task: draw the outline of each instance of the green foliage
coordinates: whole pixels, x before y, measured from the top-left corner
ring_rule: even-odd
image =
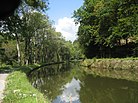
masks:
[[[52,22],[50,21],[48,16],[44,14],[44,11],[47,10],[48,6],[48,1],[46,0],[24,0],[26,1],[22,1],[21,5],[19,7],[15,12],[15,15],[12,16],[8,18],[3,21],[0,21],[1,27],[0,36],[0,40],[2,40],[2,42],[0,42],[0,48],[1,46],[0,53],[1,55],[4,54],[2,57],[3,58],[0,62],[13,65],[15,64],[22,65],[27,64],[25,65],[32,64],[38,64],[50,62],[55,62],[68,60],[71,58],[77,58],[82,55],[81,51],[79,48],[78,44],[74,43],[73,45],[71,42],[65,40],[61,35],[61,33],[55,31],[55,28],[52,27]],[[7,61],[9,62],[11,63],[7,63]]]
[[[9,43],[6,42],[6,43],[3,42],[1,46],[0,53],[0,59],[1,57],[0,61],[1,63],[5,63],[11,65],[15,62],[14,61],[18,60],[17,59],[17,55],[15,54],[17,54],[16,49],[16,42],[13,40],[9,40]]]
[[[13,69],[11,65],[1,64],[0,67],[0,73],[8,73],[13,71]]]
[[[56,62],[60,61],[69,60],[75,52],[75,50],[72,50],[75,48],[72,43],[68,41],[68,42],[64,40],[64,39],[61,35],[61,33],[55,31],[55,28],[53,28],[51,22],[48,18],[48,17],[43,14],[39,12],[28,12],[30,13],[25,13],[23,17],[21,19],[20,17],[21,24],[20,26],[16,25],[18,26],[11,25],[11,21],[7,21],[7,24],[9,24],[9,28],[7,28],[10,32],[12,36],[12,40],[10,41],[15,42],[11,44],[11,43],[8,38],[8,40],[7,45],[5,43],[4,42],[2,47],[5,49],[5,53],[9,59],[11,57],[9,56],[15,55],[17,57],[15,58],[11,58],[17,61],[18,55],[16,55],[20,53],[20,58],[21,64],[29,64],[38,63],[38,64],[50,62]],[[10,47],[6,47],[8,45]],[[18,49],[16,49],[17,47],[18,45]],[[13,18],[15,19],[14,16]],[[17,23],[18,24],[19,20]],[[15,21],[14,23],[16,24]],[[12,51],[12,55],[11,54]],[[14,27],[11,27],[12,26]]]
[[[48,3],[47,2],[49,1],[45,0],[25,0],[25,3],[28,4],[28,5],[38,9],[38,10],[42,10],[47,8],[48,7]]]
[[[5,50],[5,55],[10,58],[12,59],[15,55],[16,57],[16,41],[12,40],[14,41],[8,41],[8,43],[3,43],[2,46]]]
[[[33,23],[34,21],[30,21],[30,22],[29,26],[27,23],[29,22],[27,22],[29,18],[28,15],[32,13],[31,12],[35,11],[39,12],[37,16],[39,17],[37,18],[41,18],[39,16],[39,14],[46,11],[48,7],[48,1],[46,0],[22,0],[21,4],[20,5],[13,15],[8,18],[4,19],[6,20],[0,21],[1,29],[0,34],[4,39],[2,43],[4,43],[4,41],[9,42],[9,40],[16,40],[16,49],[17,47],[16,53],[17,57],[14,59],[19,62],[17,63],[20,65],[24,63],[23,60],[25,55],[23,51],[24,51],[21,47],[25,40],[26,40],[26,41],[28,41],[28,39],[27,40],[25,39],[25,37],[27,38],[31,36],[31,35],[35,35],[30,31],[34,31],[36,29],[34,28],[31,27],[34,25],[30,26],[31,22]],[[37,21],[35,17],[34,19],[36,23],[36,21]],[[40,21],[39,25],[41,23]],[[35,26],[37,29],[38,25],[37,27]],[[8,55],[7,58],[9,58]],[[42,26],[44,23],[41,25]],[[31,16],[33,17],[35,16]],[[29,47],[28,45],[27,47]],[[30,38],[29,39],[30,41]],[[28,42],[27,43],[29,44]],[[12,49],[11,50],[12,52]]]
[[[78,10],[74,11],[74,16],[76,19],[76,23],[80,23],[80,25],[78,33],[79,38],[78,39],[80,43],[84,49],[84,53],[85,53],[87,57],[96,57],[94,56],[103,57],[107,57],[106,55],[109,54],[108,57],[111,57],[110,56],[112,51],[115,51],[111,48],[117,49],[115,48],[120,48],[121,44],[122,45],[121,41],[124,40],[126,40],[126,46],[128,43],[128,40],[132,37],[135,38],[138,34],[138,20],[137,22],[138,14],[138,4],[137,0],[128,0],[130,1],[122,0],[109,0],[111,1],[105,0],[85,0],[83,6],[81,6]],[[100,51],[96,53],[95,51]],[[107,51],[111,51],[109,52],[107,54]],[[131,41],[129,41],[129,42],[133,42]]]

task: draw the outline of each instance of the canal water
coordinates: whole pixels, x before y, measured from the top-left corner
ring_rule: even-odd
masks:
[[[51,100],[52,103],[138,103],[138,83],[125,80],[117,79],[106,78],[94,76],[83,71],[82,67],[78,65],[74,64],[62,64],[58,65],[55,65],[43,68],[40,69],[32,73],[29,78],[30,78],[30,81],[35,88],[36,88]]]

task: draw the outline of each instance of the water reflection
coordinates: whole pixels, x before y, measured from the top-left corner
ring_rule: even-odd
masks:
[[[63,89],[62,91],[63,85],[66,85],[64,84],[69,83],[72,79],[72,75],[70,75],[71,67],[69,64],[61,64],[63,65],[59,64],[61,65],[57,65],[46,67],[48,68],[43,68],[39,70],[32,73],[29,78],[31,83],[32,83],[32,85],[40,91],[47,96],[52,100],[54,100],[58,95],[62,93]]]
[[[51,67],[44,68],[32,73],[30,80],[30,81],[34,87],[35,87],[40,91],[51,99],[52,103],[138,103],[138,83],[136,82],[132,82],[124,80],[120,80],[108,78],[94,77],[93,75],[89,75],[82,71],[80,67],[76,65],[62,64],[64,65],[49,66]]]
[[[53,99],[53,103],[71,103],[69,102],[76,103],[80,103],[79,98],[79,92],[81,88],[80,85],[80,81],[75,79],[74,76],[70,83],[65,84],[63,87],[62,91],[63,91],[61,95],[57,96],[57,97],[54,101]]]
[[[103,78],[99,77],[95,78],[91,75],[87,75],[84,81],[84,85],[82,87],[81,85],[80,96],[80,101],[83,103],[138,103],[138,83],[126,81],[127,80],[119,80],[107,78]]]

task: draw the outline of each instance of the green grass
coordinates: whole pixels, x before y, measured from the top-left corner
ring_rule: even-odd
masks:
[[[50,103],[47,98],[48,97],[44,97],[43,94],[42,94],[31,85],[28,80],[26,74],[19,71],[17,71],[12,73],[8,76],[7,81],[6,88],[4,94],[5,96],[3,100],[3,103]]]

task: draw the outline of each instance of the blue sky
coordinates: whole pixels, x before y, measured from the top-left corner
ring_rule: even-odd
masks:
[[[78,27],[79,25],[76,26],[74,22],[73,18],[71,18],[73,15],[74,10],[76,10],[83,5],[83,0],[49,0],[49,11],[48,9],[47,13],[50,18],[51,21],[52,19],[55,23],[54,22],[54,27],[55,27],[57,32],[61,32],[63,36],[63,38],[64,36],[66,40],[71,40],[73,42],[77,37],[76,33],[77,34]]]
[[[49,7],[50,8],[47,12],[51,20],[54,20],[55,22],[59,21],[57,20],[64,17],[71,17],[73,14],[74,10],[78,9],[81,5],[82,7],[83,1],[84,0],[49,0],[49,4],[50,2]]]

